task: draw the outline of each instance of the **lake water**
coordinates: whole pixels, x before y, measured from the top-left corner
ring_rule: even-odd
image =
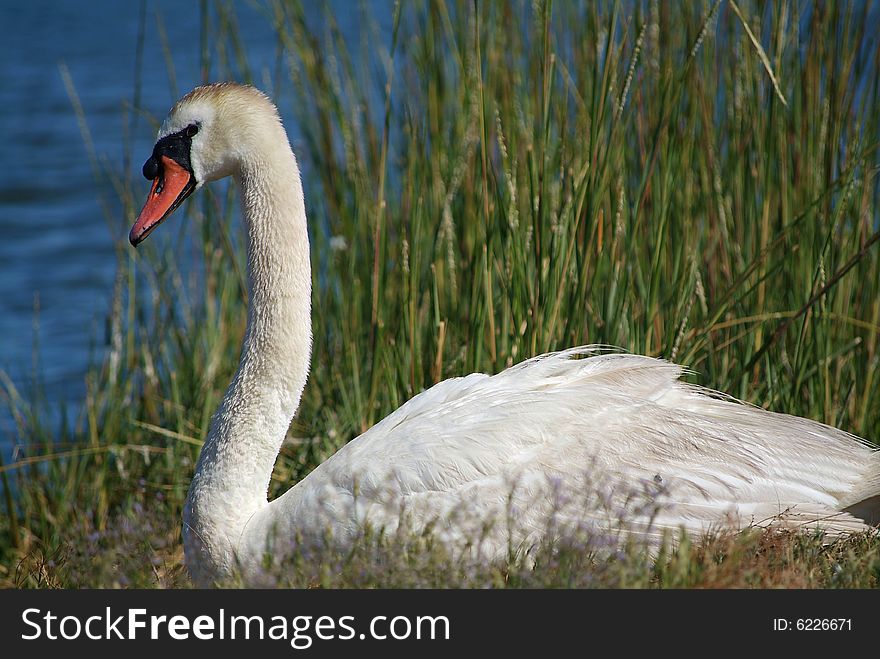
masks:
[[[125,131],[133,129],[134,175],[140,178],[140,165],[151,151],[155,133],[144,118],[126,125],[122,108],[134,98],[138,35],[143,28],[143,65],[141,69],[141,108],[161,118],[174,101],[157,24],[160,17],[170,45],[178,85],[183,93],[199,83],[200,3],[177,0],[58,2],[0,0],[0,21],[4,35],[4,52],[0,62],[0,139],[4,168],[0,184],[0,365],[23,394],[32,388],[34,344],[39,344],[37,374],[45,390],[51,421],[58,424],[63,402],[71,406],[67,416],[73,419],[84,394],[84,375],[90,362],[101,357],[91,346],[100,345],[115,273],[114,241],[126,240],[132,218],[124,218],[112,193],[103,196],[116,220],[108,223],[77,119],[61,71],[65,69],[77,91],[101,167],[122,173]],[[278,66],[277,42],[262,10],[249,2],[235,3],[239,32],[258,78]],[[340,0],[334,13],[345,36],[357,35],[358,15],[345,0]],[[16,430],[4,404],[0,406],[0,451],[9,459]],[[370,11],[384,21],[390,14],[390,3],[379,2]],[[289,116],[283,116],[295,142],[296,129]],[[149,186],[139,179],[145,193]]]

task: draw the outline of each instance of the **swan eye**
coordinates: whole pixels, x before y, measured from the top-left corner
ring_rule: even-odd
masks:
[[[199,124],[191,124],[185,129],[185,133],[186,137],[191,138],[197,134],[199,130]]]
[[[159,172],[159,164],[156,159],[157,158],[151,156],[144,164],[142,171],[144,177],[148,180],[153,180],[158,176]]]

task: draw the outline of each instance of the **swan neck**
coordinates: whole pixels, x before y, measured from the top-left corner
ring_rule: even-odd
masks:
[[[259,157],[245,158],[234,176],[240,192],[247,242],[247,265],[249,300],[246,330],[238,369],[212,421],[196,470],[185,512],[185,539],[189,564],[211,564],[218,573],[228,572],[238,550],[248,518],[267,505],[268,489],[276,458],[298,406],[308,376],[311,345],[311,276],[304,200],[298,167],[285,135],[271,137],[258,151]]]

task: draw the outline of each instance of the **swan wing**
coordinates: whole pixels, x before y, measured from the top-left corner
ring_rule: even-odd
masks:
[[[317,527],[333,519],[334,532],[352,533],[366,517],[393,528],[403,507],[422,525],[467,507],[476,519],[497,514],[514,515],[535,534],[547,525],[538,517],[589,491],[601,502],[602,514],[595,507],[583,518],[619,517],[625,508],[643,528],[685,528],[702,531],[725,521],[740,527],[782,517],[795,524],[822,522],[826,528],[850,530],[860,522],[842,511],[871,471],[880,471],[877,453],[856,437],[814,421],[765,411],[679,381],[683,369],[666,361],[628,354],[597,354],[598,349],[586,347],[540,356],[492,376],[479,374],[443,381],[417,396],[336,453],[267,509],[278,511],[273,517]],[[467,526],[458,518],[449,528],[460,534]]]

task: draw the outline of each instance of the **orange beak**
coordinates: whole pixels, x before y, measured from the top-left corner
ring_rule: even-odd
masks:
[[[161,165],[158,176],[154,177],[148,198],[130,232],[129,239],[132,245],[136,247],[140,243],[186,199],[195,189],[195,179],[189,171],[171,158],[163,155],[161,159]]]

